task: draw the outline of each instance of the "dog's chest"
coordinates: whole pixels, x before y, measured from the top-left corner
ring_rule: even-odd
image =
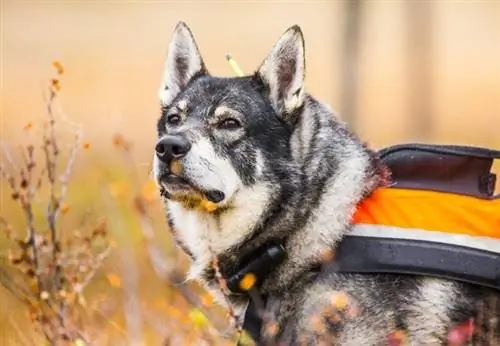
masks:
[[[256,226],[265,207],[265,203],[252,200],[252,193],[246,195],[250,202],[244,202],[242,193],[242,201],[236,200],[235,207],[220,214],[213,214],[194,209],[190,210],[184,208],[178,203],[171,201],[168,204],[169,213],[173,222],[176,237],[185,245],[194,256],[198,264],[208,264],[211,258],[216,254],[220,254],[232,247],[242,242],[253,230]]]

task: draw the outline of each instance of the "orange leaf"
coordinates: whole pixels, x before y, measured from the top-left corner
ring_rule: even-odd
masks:
[[[57,73],[57,74],[62,75],[64,73],[64,69],[62,65],[59,61],[53,61],[52,66],[56,69]]]
[[[124,182],[114,182],[109,184],[108,188],[111,195],[115,198],[123,198],[128,194],[129,190],[127,184]]]
[[[325,328],[325,324],[322,317],[317,315],[314,315],[310,317],[309,321],[309,325],[311,329],[317,332],[322,332]]]
[[[397,330],[389,334],[389,338],[388,343],[389,346],[401,346],[405,344],[406,336],[405,332],[401,330]]]
[[[158,188],[155,182],[155,181],[150,179],[144,185],[141,190],[140,195],[146,202],[151,202],[155,200],[156,200],[157,196]]]
[[[279,327],[277,323],[272,321],[265,325],[265,331],[268,337],[273,337],[278,334],[279,328]]]
[[[55,91],[60,91],[61,85],[60,86],[60,81],[57,79],[52,79],[51,82],[51,84]]]
[[[474,322],[472,318],[459,325],[450,331],[448,335],[448,346],[462,346],[468,344],[474,333],[475,329]]]
[[[213,298],[211,294],[207,293],[201,297],[201,301],[203,305],[207,307],[212,306],[214,302],[213,303]]]
[[[176,307],[172,305],[171,305],[167,307],[167,312],[170,317],[175,318],[179,318],[185,315],[185,314]]]
[[[161,309],[165,309],[169,306],[168,305],[165,299],[159,298],[157,298],[154,303],[154,306],[157,308]]]
[[[129,150],[131,146],[129,142],[123,137],[123,135],[116,133],[113,137],[113,143],[115,147],[122,148],[126,150]]]
[[[70,209],[70,207],[66,204],[62,204],[60,208],[61,215],[62,213],[63,215],[67,213]]]
[[[121,280],[119,276],[113,273],[108,273],[107,276],[108,281],[112,287],[118,288],[121,287]]]
[[[348,299],[349,301],[347,294],[343,293],[335,293],[332,298],[331,301],[334,307],[340,310],[341,310],[345,309],[348,303]]]

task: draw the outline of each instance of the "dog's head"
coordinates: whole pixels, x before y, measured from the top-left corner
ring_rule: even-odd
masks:
[[[236,194],[255,183],[266,174],[279,175],[279,164],[273,165],[272,159],[282,162],[291,161],[290,137],[305,100],[304,81],[305,72],[304,43],[302,32],[298,26],[291,27],[283,34],[253,75],[243,77],[223,78],[211,76],[204,63],[192,33],[185,23],[180,22],[176,27],[168,50],[162,83],[159,92],[162,108],[162,115],[158,122],[158,139],[155,149],[153,174],[165,197],[193,206],[197,203],[209,201],[213,208],[229,207]]]

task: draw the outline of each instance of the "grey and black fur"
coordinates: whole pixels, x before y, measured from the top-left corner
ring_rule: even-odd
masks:
[[[232,272],[260,246],[274,241],[284,244],[288,257],[263,282],[260,291],[269,296],[266,312],[278,322],[272,334],[287,345],[320,343],[343,345],[385,345],[391,332],[396,328],[407,330],[409,345],[440,345],[446,343],[448,333],[452,327],[471,318],[483,317],[478,328],[484,329],[484,340],[476,336],[475,345],[500,345],[498,314],[499,304],[498,293],[469,285],[425,277],[410,277],[394,275],[355,275],[320,273],[311,270],[348,232],[356,204],[376,188],[386,183],[387,175],[376,154],[360,141],[330,109],[305,91],[305,56],[303,34],[298,26],[291,27],[282,35],[267,57],[251,76],[220,79],[209,74],[190,30],[182,21],[176,26],[168,51],[163,80],[159,93],[162,105],[162,114],[158,122],[158,142],[154,159],[154,174],[168,211],[168,222],[178,244],[193,260],[188,277],[202,282],[221,304],[226,304],[212,269],[212,260],[215,255],[223,277]],[[355,316],[344,316],[341,320],[322,317],[324,329],[319,332],[309,324],[331,301],[335,292],[346,292],[349,306],[356,308]],[[246,296],[230,295],[229,300],[234,310],[241,315],[247,304]],[[201,200],[210,200],[217,209],[209,211],[196,207]],[[173,161],[183,169],[173,171]],[[330,332],[325,338],[320,334]]]

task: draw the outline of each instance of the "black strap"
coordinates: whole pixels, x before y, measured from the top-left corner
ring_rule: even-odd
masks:
[[[494,159],[500,159],[500,151],[486,148],[451,145],[435,145],[415,143],[391,146],[378,151],[381,159],[391,172],[391,179],[394,187],[413,189],[428,190],[472,196],[477,198],[488,199],[499,198],[500,196],[494,196],[496,180],[496,175],[491,171]]]
[[[235,293],[246,293],[240,286],[241,280],[248,274],[253,274],[256,280],[254,284],[255,286],[259,286],[271,271],[279,265],[285,258],[286,252],[283,246],[279,244],[280,245],[271,244],[259,249],[255,253],[255,255],[250,262],[245,265],[236,272],[230,275],[227,281],[227,285],[230,290]]]
[[[385,274],[399,274],[420,275],[461,281],[500,290],[500,254],[468,247],[428,241],[405,239],[398,239],[358,236],[345,236],[337,249],[335,259],[323,265],[320,271],[332,273]],[[260,339],[260,332],[262,324],[255,302],[251,299],[246,311],[242,328],[258,343]]]
[[[475,284],[500,290],[500,253],[451,244],[420,240],[383,238],[360,236],[346,236],[337,248],[335,260],[327,264],[323,270],[335,272],[354,273],[390,273],[420,275],[450,279]]]
[[[407,143],[405,144],[400,144],[387,147],[380,150],[379,151],[380,158],[384,160],[387,156],[396,152],[411,150],[417,152],[429,152],[437,154],[447,154],[461,156],[482,158],[491,159],[500,159],[500,150],[482,147],[459,145],[442,145],[418,143]]]
[[[257,305],[253,299],[250,299],[249,304],[246,310],[244,318],[242,327],[244,331],[250,335],[255,343],[257,344],[260,342],[261,338],[260,334],[263,322],[261,317],[258,313]],[[266,301],[265,297],[262,297],[263,301]]]

